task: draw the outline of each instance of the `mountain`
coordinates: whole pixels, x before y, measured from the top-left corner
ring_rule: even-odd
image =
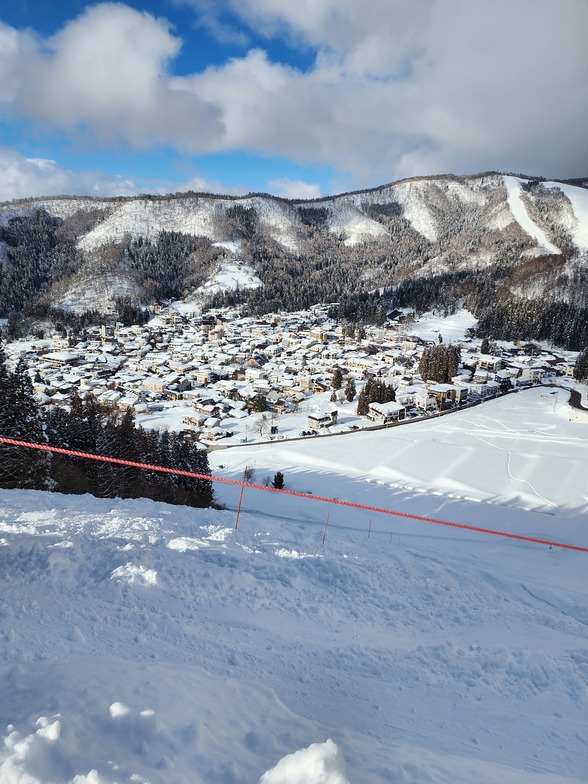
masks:
[[[364,303],[383,292],[397,304],[452,309],[459,300],[470,297],[469,307],[482,319],[489,304],[537,302],[575,312],[586,308],[588,287],[588,192],[583,181],[555,182],[514,175],[487,173],[460,177],[454,175],[413,178],[368,190],[308,201],[293,201],[262,194],[234,197],[189,193],[104,199],[65,197],[30,199],[0,204],[0,281],[5,292],[0,302],[0,317],[34,303],[75,312],[111,309],[117,297],[145,307],[156,298],[187,298],[209,279],[228,256],[251,269],[264,285],[237,293],[256,312],[296,309],[320,302],[341,302],[341,317],[380,319],[385,308]],[[235,293],[225,293],[215,299],[216,304],[235,300]]]

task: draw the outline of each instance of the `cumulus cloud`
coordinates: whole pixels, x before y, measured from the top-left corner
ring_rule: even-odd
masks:
[[[298,179],[293,179],[286,177],[268,180],[268,186],[272,194],[284,198],[293,199],[310,200],[319,198],[324,195],[319,184],[307,183]]]
[[[127,144],[141,150],[157,144],[170,144],[177,148],[190,150],[195,143],[213,139],[221,127],[218,108],[206,104],[195,94],[181,91],[170,79],[169,64],[181,47],[181,41],[170,33],[168,23],[118,3],[105,3],[90,7],[46,41],[39,40],[31,31],[17,32],[5,25],[0,28],[0,103],[8,113],[34,121],[43,127],[57,128],[78,137],[89,138],[102,144]]]
[[[107,175],[96,172],[78,172],[61,167],[53,160],[42,158],[27,158],[14,150],[0,148],[0,201],[38,196],[71,195],[105,196],[110,195],[135,195],[140,190],[136,182],[130,179],[115,175]],[[158,189],[156,183],[150,183],[151,192]]]
[[[226,143],[287,154],[299,161],[319,161],[349,171],[358,184],[396,177],[449,171],[464,172],[492,168],[523,170],[550,176],[577,176],[588,170],[588,149],[583,136],[588,118],[588,51],[582,39],[588,26],[588,4],[583,0],[495,0],[491,3],[479,0],[372,0],[368,4],[347,0],[226,0],[215,7],[230,9],[252,28],[268,36],[280,35],[317,51],[314,66],[304,73],[268,61],[261,53],[249,52],[242,59],[195,77],[196,92],[212,100],[213,94],[226,122]],[[198,10],[203,0],[189,0]]]
[[[299,164],[323,164],[339,172],[342,186],[365,186],[417,174],[477,172],[486,169],[512,170],[555,177],[583,176],[588,172],[588,147],[584,141],[588,115],[588,49],[583,41],[588,24],[588,4],[583,0],[424,0],[369,0],[216,0],[183,0],[193,5],[201,23],[222,37],[239,36],[227,23],[227,12],[258,35],[287,38],[290,44],[316,52],[312,65],[303,70],[272,60],[259,48],[198,73],[174,77],[173,63],[182,43],[166,21],[116,2],[91,6],[47,40],[0,25],[0,107],[7,115],[104,145],[119,144],[142,150],[165,145],[181,153],[198,154],[230,150],[287,157]]]
[[[96,171],[78,171],[60,166],[56,161],[45,158],[27,158],[14,149],[0,147],[0,202],[14,199],[62,195],[85,195],[93,197],[122,196],[132,196],[140,193],[161,194],[189,191],[238,195],[245,195],[249,189],[241,185],[228,186],[219,180],[207,179],[196,174],[180,184],[169,181],[150,179],[137,179],[115,174],[106,174]]]

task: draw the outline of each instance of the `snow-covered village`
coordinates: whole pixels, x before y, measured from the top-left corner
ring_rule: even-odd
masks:
[[[431,314],[415,321],[414,314],[395,313],[386,327],[359,329],[359,335],[346,333],[344,326],[327,317],[328,306],[318,305],[305,312],[268,314],[265,318],[244,317],[234,309],[202,313],[181,302],[157,305],[156,314],[145,326],[89,327],[81,339],[55,334],[49,338],[19,340],[6,345],[13,367],[22,356],[26,360],[37,397],[44,406],[67,406],[72,394],[93,394],[101,405],[131,411],[142,426],[179,430],[205,445],[228,446],[245,442],[339,433],[354,429],[393,424],[452,410],[531,385],[572,379],[576,352],[559,351],[523,342],[494,346],[494,354],[482,353],[483,343],[466,337],[475,320],[467,311],[445,318]],[[461,361],[454,376],[443,383],[423,379],[418,368],[426,347],[453,344],[460,352]],[[394,390],[394,401],[370,402],[363,416],[358,415],[358,395],[369,378],[375,378]]]

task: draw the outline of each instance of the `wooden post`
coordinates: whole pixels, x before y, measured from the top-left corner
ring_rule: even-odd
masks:
[[[244,470],[240,493],[237,510],[235,526],[235,531],[238,527],[240,514],[244,490],[246,477],[247,477],[247,465]]]
[[[370,518],[368,529],[368,539],[370,538],[371,528],[371,520]]]
[[[323,548],[325,543],[328,525],[330,512],[327,515],[326,521],[324,529],[322,542]]]

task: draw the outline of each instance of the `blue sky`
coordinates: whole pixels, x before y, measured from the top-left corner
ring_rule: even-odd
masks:
[[[38,195],[163,193],[187,190],[239,193],[262,191],[293,198],[308,198],[377,185],[405,177],[443,173],[464,174],[496,169],[557,178],[588,176],[588,145],[584,142],[588,120],[588,53],[583,40],[588,26],[588,4],[583,0],[304,0],[138,0],[87,3],[81,0],[16,0],[0,6],[0,200]]]

